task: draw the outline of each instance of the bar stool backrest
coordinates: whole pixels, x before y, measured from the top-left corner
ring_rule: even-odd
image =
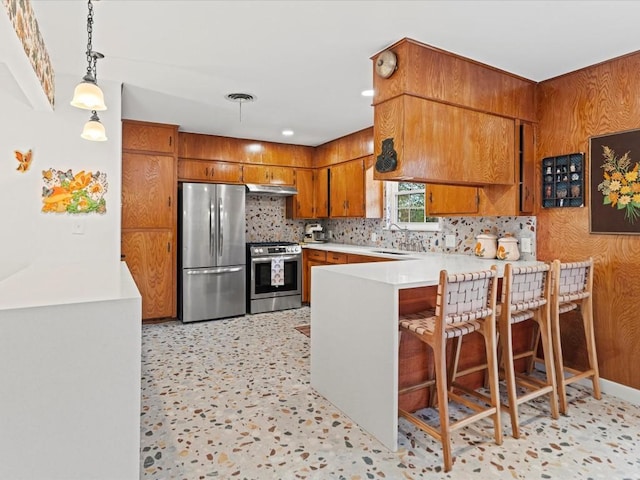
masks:
[[[469,273],[447,274],[445,270],[441,272],[436,306],[436,317],[442,316],[447,324],[452,325],[488,317],[494,313],[495,307],[496,285],[496,273],[495,269]]]
[[[554,287],[553,292],[557,299],[556,301],[561,304],[586,298],[591,295],[593,280],[593,259],[591,258],[585,261],[568,263],[562,263],[558,260],[554,261],[555,276],[556,280]]]
[[[515,267],[511,264],[505,265],[505,276],[503,281],[507,281],[511,284],[502,286],[501,302],[502,306],[509,305],[510,311],[513,312],[535,309],[546,304],[548,296],[550,266],[546,264],[534,266],[519,267]]]

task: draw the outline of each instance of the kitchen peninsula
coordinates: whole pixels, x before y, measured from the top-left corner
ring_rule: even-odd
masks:
[[[312,269],[311,335],[311,386],[330,401],[361,427],[377,438],[384,446],[393,451],[397,450],[398,420],[399,345],[398,322],[402,292],[425,287],[434,290],[437,286],[440,271],[444,269],[451,273],[489,269],[492,264],[497,265],[499,278],[503,275],[505,262],[497,260],[488,260],[466,255],[419,253],[420,259],[401,261],[366,263],[316,267]],[[513,262],[523,266],[538,264],[536,260]]]
[[[141,297],[125,262],[67,263],[63,265],[39,263],[16,265],[0,270],[0,403],[0,449],[4,455],[0,467],[0,478],[131,479],[139,477],[141,341]]]

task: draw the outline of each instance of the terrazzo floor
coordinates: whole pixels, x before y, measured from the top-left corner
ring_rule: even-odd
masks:
[[[171,322],[143,326],[141,441],[141,479],[342,479],[346,480],[379,479],[640,479],[640,408],[605,394],[600,401],[592,399],[589,391],[579,386],[569,386],[570,402],[569,415],[554,421],[548,416],[545,400],[521,407],[523,433],[520,439],[511,438],[508,416],[503,412],[504,441],[502,447],[493,444],[490,422],[454,432],[453,447],[455,461],[452,472],[442,473],[441,445],[404,420],[400,419],[398,452],[392,453],[352,422],[310,387],[309,338],[293,327],[309,322],[309,308],[190,324]]]

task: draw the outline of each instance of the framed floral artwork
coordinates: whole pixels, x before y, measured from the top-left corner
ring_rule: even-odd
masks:
[[[639,174],[640,154],[640,130],[633,130],[623,132],[591,137],[590,142],[590,233],[607,234],[640,234],[640,178]]]

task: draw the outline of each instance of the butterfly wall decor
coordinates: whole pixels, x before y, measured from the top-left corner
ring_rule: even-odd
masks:
[[[30,167],[32,160],[32,150],[30,149],[25,154],[15,149],[15,157],[19,164],[16,170],[20,172],[25,173]]]

